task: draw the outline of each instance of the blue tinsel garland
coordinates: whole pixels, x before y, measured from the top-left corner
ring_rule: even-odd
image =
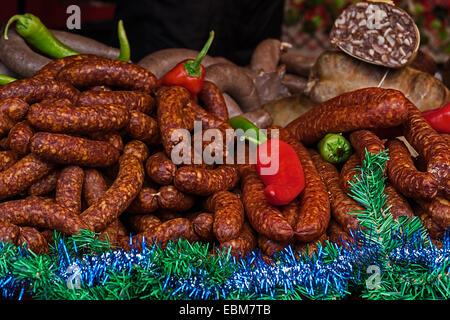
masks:
[[[334,246],[333,253],[320,246],[317,252],[311,257],[296,258],[290,247],[279,253],[272,264],[268,264],[257,250],[244,259],[232,262],[236,268],[234,273],[223,283],[214,283],[209,278],[207,272],[201,268],[192,268],[192,275],[187,278],[178,278],[172,274],[163,280],[165,290],[171,289],[173,295],[187,299],[229,299],[231,294],[252,294],[255,299],[266,297],[274,297],[275,293],[282,291],[287,295],[301,288],[305,297],[320,299],[330,295],[341,298],[349,294],[349,285],[361,285],[368,276],[366,272],[368,266],[373,265],[384,266],[379,253],[380,247],[372,242],[361,241],[361,234],[358,242],[350,243],[345,247]],[[57,248],[59,265],[55,274],[71,288],[102,286],[108,279],[110,272],[132,272],[134,267],[139,266],[147,269],[152,266],[154,248],[144,248],[140,251],[134,250],[128,252],[117,250],[97,255],[77,257],[69,255],[65,243],[61,240]],[[440,248],[433,244],[424,245],[420,234],[410,237],[390,252],[388,259],[391,263],[402,266],[417,265],[423,266],[431,274],[435,271],[450,272],[450,237],[447,231]],[[23,280],[19,281],[12,275],[0,279],[1,296],[8,298],[19,292],[20,300],[25,287],[30,284]],[[21,254],[26,257],[27,253],[24,249]]]

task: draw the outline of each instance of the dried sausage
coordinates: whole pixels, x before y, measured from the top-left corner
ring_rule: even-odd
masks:
[[[415,167],[410,154],[403,142],[399,140],[391,140],[387,142],[386,146],[389,150],[389,160],[387,163],[387,170],[390,181],[395,188],[397,190],[407,197],[431,199],[435,197],[438,191],[439,183],[430,172],[419,172]]]
[[[53,167],[51,163],[43,160],[34,154],[29,154],[21,159],[9,168],[1,172],[0,173],[0,199],[4,199],[20,193],[25,190],[31,185],[50,172]]]
[[[233,165],[220,165],[219,167],[214,169],[202,168],[194,166],[185,166],[177,169],[174,180],[174,184],[179,190],[187,193],[196,195],[207,196],[217,192],[230,190],[235,187],[239,180],[239,175],[237,167]]]
[[[396,126],[404,122],[408,116],[407,99],[400,91],[392,89],[370,88],[366,88],[345,93],[322,103],[313,108],[289,123],[286,127],[295,138],[306,145],[313,144],[328,133],[335,132],[347,132],[362,129],[370,129],[391,127]]]
[[[69,210],[58,205],[52,200],[34,196],[31,196],[24,199],[8,201],[6,202],[0,203],[0,223],[5,221],[17,225],[33,226],[33,227],[49,229],[68,234],[75,234],[82,229],[88,229],[88,227],[79,217]]]
[[[33,127],[40,131],[44,131],[58,133],[66,133],[81,134],[97,132],[109,132],[119,130],[126,126],[130,119],[130,115],[125,105],[112,104],[108,105],[96,105],[74,108],[67,106],[56,106],[44,103],[36,103],[31,106],[27,115],[27,119]]]
[[[339,179],[339,173],[336,167],[332,164],[324,160],[321,155],[313,150],[309,150],[310,155],[321,178],[327,188],[331,206],[331,213],[334,219],[346,230],[354,230],[359,228],[359,222],[354,213],[360,213],[366,210],[360,205],[346,194],[340,186]]]
[[[67,166],[61,170],[58,179],[56,187],[55,198],[55,202],[61,206],[77,214],[81,213],[81,208],[82,194],[84,178],[84,171],[81,167],[77,166]]]
[[[233,193],[226,191],[219,191],[211,196],[206,200],[204,205],[206,210],[214,213],[213,231],[216,237],[219,242],[225,242],[235,238],[239,235],[241,229],[244,222],[244,208],[240,199]]]
[[[328,196],[327,188],[323,182],[307,150],[301,143],[291,136],[286,129],[280,128],[279,131],[280,135],[280,139],[292,146],[296,152],[301,162],[305,178],[305,187],[300,196],[300,210],[298,215],[295,231],[296,240],[307,243],[310,242],[324,234],[328,225],[330,218],[330,202]]]
[[[96,232],[104,230],[109,225],[118,218],[121,213],[125,211],[138,194],[142,187],[144,178],[144,169],[141,161],[133,155],[125,154],[119,158],[119,171],[115,180],[108,190],[104,194],[104,195],[95,202],[88,208],[82,212],[80,216],[85,223]]]
[[[172,183],[177,169],[176,165],[168,158],[164,152],[157,152],[148,158],[146,162],[145,169],[146,167],[146,172],[150,179],[155,182],[162,185],[168,185]]]
[[[30,151],[46,160],[62,164],[66,164],[93,167],[106,167],[116,163],[119,157],[119,151],[107,142],[93,140],[62,134],[43,132],[38,132],[30,139]]]
[[[242,165],[240,168],[241,178],[242,200],[248,220],[253,228],[259,233],[270,239],[278,241],[291,241],[294,235],[294,231],[285,219],[278,208],[273,206],[268,203],[265,197],[264,192],[265,185],[258,176],[254,165]]]

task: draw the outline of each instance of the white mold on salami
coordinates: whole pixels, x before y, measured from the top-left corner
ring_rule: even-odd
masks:
[[[354,57],[373,64],[382,65],[386,67],[395,68],[403,67],[413,60],[418,50],[420,41],[420,35],[417,27],[412,18],[405,11],[387,3],[381,2],[360,2],[345,9],[335,21],[333,28],[330,34],[330,39],[331,43],[348,54]]]

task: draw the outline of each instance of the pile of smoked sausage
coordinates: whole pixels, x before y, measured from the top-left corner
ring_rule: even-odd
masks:
[[[182,136],[177,140],[172,139],[177,129],[194,130],[194,121],[201,121],[203,130],[216,129],[222,132],[229,129],[227,108],[223,96],[214,83],[207,81],[196,99],[183,87],[161,87],[152,72],[138,65],[87,54],[53,60],[30,78],[16,81],[0,87],[0,240],[24,244],[37,253],[48,252],[54,230],[66,234],[77,234],[82,228],[94,231],[120,249],[141,248],[144,240],[148,244],[154,241],[164,246],[171,240],[183,239],[214,244],[230,251],[232,255],[246,254],[258,247],[268,256],[291,244],[297,250],[314,249],[314,243],[328,239],[336,241],[358,226],[358,221],[346,212],[363,209],[347,195],[354,167],[361,163],[365,149],[376,154],[380,149],[389,148],[391,157],[387,171],[389,185],[386,191],[394,218],[400,215],[419,215],[434,238],[438,238],[449,221],[450,157],[448,140],[429,127],[416,108],[397,90],[370,88],[344,94],[319,105],[290,123],[286,128],[278,128],[281,138],[297,150],[305,174],[306,186],[299,198],[282,207],[271,206],[264,197],[264,185],[252,164],[175,164],[170,157],[174,147],[184,146],[190,150],[190,156],[201,155],[210,142],[197,145]],[[356,152],[341,169],[324,161],[310,147],[328,132],[348,132]],[[413,160],[404,145],[398,140],[381,141],[371,130],[401,125],[405,137],[421,156]]]

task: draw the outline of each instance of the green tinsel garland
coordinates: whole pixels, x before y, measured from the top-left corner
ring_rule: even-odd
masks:
[[[211,248],[201,243],[191,243],[182,240],[163,249],[156,246],[131,254],[112,250],[109,243],[98,239],[95,233],[84,231],[79,235],[66,237],[55,232],[50,254],[38,256],[24,248],[5,243],[0,245],[0,296],[13,299],[28,298],[47,300],[115,300],[148,299],[159,300],[182,299],[338,299],[356,296],[365,299],[448,299],[450,295],[450,242],[448,234],[443,248],[439,249],[430,243],[426,231],[418,218],[393,220],[385,201],[383,172],[388,158],[386,150],[375,156],[368,153],[356,181],[352,186],[352,197],[367,209],[357,214],[362,226],[366,227],[357,237],[350,250],[328,242],[312,256],[303,256],[295,262],[290,248],[276,257],[273,266],[268,267],[256,253],[245,260],[234,261],[227,252],[216,251],[217,255],[210,255]],[[82,283],[75,287],[68,284],[68,265],[82,262],[84,266]],[[368,266],[380,270],[372,286],[368,285]],[[316,276],[315,281],[288,283],[303,274]],[[272,272],[282,280],[281,285],[269,286],[274,277],[267,272]],[[334,266],[342,267],[342,274],[332,274]],[[296,269],[296,273],[288,273]]]

